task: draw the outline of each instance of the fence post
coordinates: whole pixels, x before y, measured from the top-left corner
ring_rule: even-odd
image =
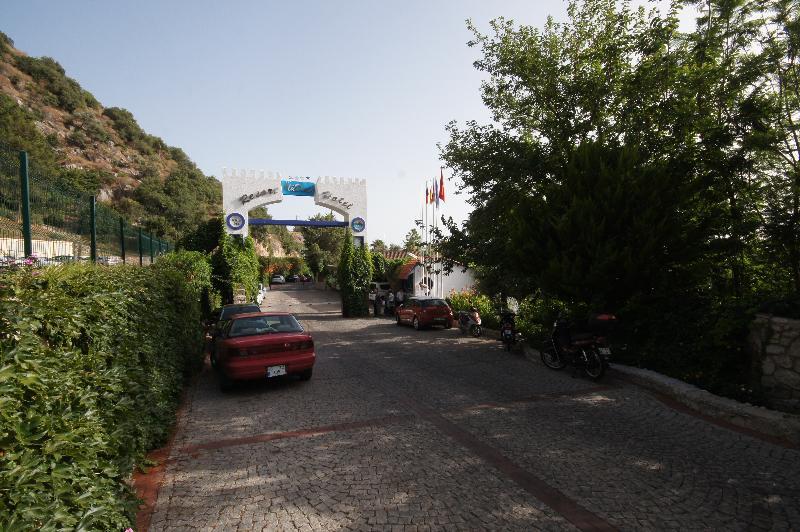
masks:
[[[90,196],[90,253],[91,261],[95,264],[97,257],[96,227],[96,196]]]
[[[153,240],[153,236],[151,233],[149,236],[149,241],[150,259],[150,263],[151,265],[154,261],[154,251]]]
[[[121,257],[124,265],[126,261],[126,252],[125,231],[125,227],[124,220],[121,216],[119,220],[120,234],[120,241]]]
[[[143,267],[143,232],[141,227],[139,227],[138,230],[138,239],[139,261],[139,265]]]
[[[25,257],[29,257],[33,254],[32,245],[31,219],[30,210],[30,194],[28,164],[28,154],[24,151],[19,151],[19,171],[21,191],[21,202],[22,228],[24,244],[24,253]]]

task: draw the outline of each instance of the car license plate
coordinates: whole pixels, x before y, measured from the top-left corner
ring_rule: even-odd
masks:
[[[603,347],[599,347],[601,348],[598,348],[599,353],[605,355],[610,355],[611,353],[611,352],[610,348]]]
[[[267,378],[270,378],[278,376],[285,375],[286,373],[286,365],[279,365],[277,366],[271,366],[267,368]]]

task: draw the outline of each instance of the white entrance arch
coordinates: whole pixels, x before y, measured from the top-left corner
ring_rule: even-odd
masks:
[[[282,177],[279,173],[260,171],[257,175],[255,170],[240,170],[223,168],[223,206],[225,218],[225,229],[230,234],[247,236],[249,221],[248,211],[259,206],[282,202],[285,195],[306,196],[313,196],[316,204],[343,215],[345,223],[352,230],[355,240],[363,244],[366,240],[367,200],[365,179],[322,177],[314,179],[306,177]],[[289,220],[284,225],[292,225]]]

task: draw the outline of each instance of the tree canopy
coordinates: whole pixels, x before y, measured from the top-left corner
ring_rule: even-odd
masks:
[[[628,314],[630,323],[653,318],[644,309],[658,309],[666,324],[682,315],[704,315],[691,334],[699,335],[730,309],[751,309],[772,298],[785,298],[800,291],[800,169],[798,61],[800,42],[800,9],[790,0],[720,0],[673,2],[665,11],[636,9],[613,0],[572,0],[565,23],[549,19],[542,28],[519,26],[502,18],[492,21],[489,35],[470,25],[474,38],[468,43],[482,53],[474,66],[488,77],[480,91],[493,120],[489,124],[451,122],[441,155],[465,189],[474,211],[460,227],[446,219],[438,244],[445,257],[476,268],[486,291],[521,296],[536,294],[566,301],[575,308],[600,307]],[[730,321],[711,348],[730,349],[732,334],[740,334],[743,328]],[[681,33],[677,15],[689,6],[698,12],[695,30]],[[660,350],[639,337],[642,355]],[[664,352],[674,351],[674,341],[665,343]],[[651,341],[660,334],[648,327]]]

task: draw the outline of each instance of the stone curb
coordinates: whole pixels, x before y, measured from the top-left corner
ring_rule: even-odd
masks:
[[[615,373],[621,374],[626,379],[641,387],[663,394],[688,407],[710,417],[716,418],[735,426],[789,441],[795,446],[800,445],[800,416],[776,411],[736,401],[732,399],[721,397],[682,381],[648,370],[614,363],[611,367]],[[540,362],[540,352],[523,344],[523,353],[529,361]]]

